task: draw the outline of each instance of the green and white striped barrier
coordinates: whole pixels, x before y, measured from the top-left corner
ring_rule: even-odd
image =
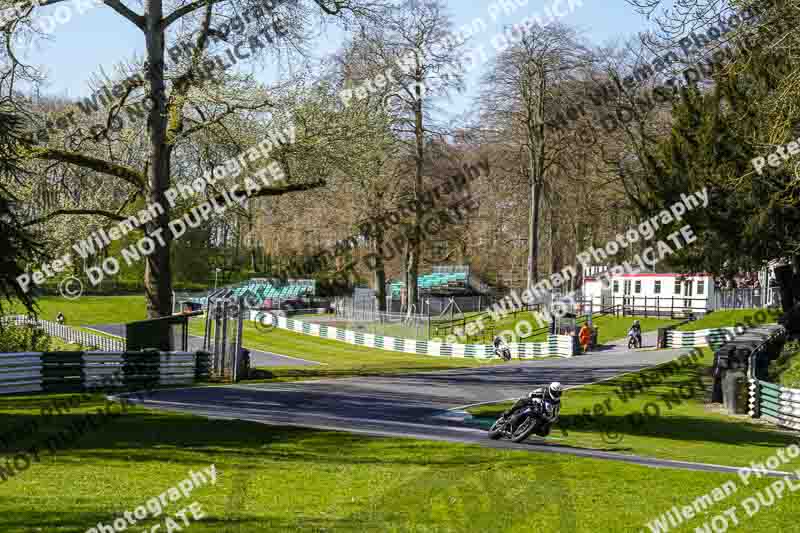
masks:
[[[495,357],[493,345],[454,344],[384,336],[354,331],[315,323],[311,323],[258,311],[251,311],[250,320],[269,323],[278,328],[294,332],[352,344],[391,351],[421,355],[486,359]],[[547,341],[527,343],[510,343],[509,347],[513,358],[524,359],[551,356],[570,357],[574,355],[574,343],[572,336],[550,335]]]
[[[763,418],[777,425],[790,428],[796,430],[800,430],[800,389],[793,389],[756,379],[750,379],[749,392],[749,415],[754,418]]]
[[[726,342],[733,339],[737,334],[736,327],[728,327],[724,328],[716,328],[693,331],[687,331],[667,330],[666,346],[670,348],[685,348],[711,346],[716,349]]]

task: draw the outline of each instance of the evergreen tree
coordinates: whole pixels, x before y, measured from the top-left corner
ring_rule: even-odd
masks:
[[[673,108],[672,134],[647,156],[648,167],[644,173],[647,193],[637,201],[643,212],[650,213],[681,200],[681,195],[708,188],[710,205],[690,211],[679,225],[690,224],[700,239],[677,255],[674,262],[690,271],[707,271],[718,274],[730,274],[745,269],[759,269],[769,260],[786,259],[794,266],[779,272],[784,308],[788,311],[800,297],[800,212],[797,193],[798,177],[794,175],[797,161],[786,161],[777,169],[766,166],[760,175],[753,167],[752,158],[769,156],[771,146],[787,143],[797,138],[800,132],[794,125],[800,121],[800,96],[795,92],[787,97],[786,86],[797,73],[790,59],[791,48],[768,48],[761,46],[739,54],[739,60],[715,75],[713,88],[705,91],[695,87],[683,90],[681,99]],[[676,228],[664,228],[662,235],[671,232]]]
[[[9,109],[0,108],[0,315],[2,315],[4,301],[10,302],[15,299],[23,303],[30,312],[34,311],[35,304],[31,292],[25,292],[17,281],[18,276],[25,274],[25,265],[29,262],[37,263],[42,260],[44,254],[41,246],[35,242],[33,235],[22,225],[15,210],[15,199],[4,185],[14,179],[14,175],[21,171],[17,154],[18,147],[23,141],[20,135],[21,119]]]

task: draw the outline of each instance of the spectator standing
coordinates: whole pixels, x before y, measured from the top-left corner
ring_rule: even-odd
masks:
[[[589,326],[587,321],[587,323],[584,323],[579,333],[579,340],[581,345],[583,349],[583,353],[588,352],[588,349],[591,342],[592,332]]]

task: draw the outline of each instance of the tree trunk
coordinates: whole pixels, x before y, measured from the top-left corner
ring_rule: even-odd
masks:
[[[551,276],[557,273],[560,273],[562,269],[562,248],[557,244],[559,241],[559,234],[560,230],[558,217],[551,205],[550,212],[550,258],[551,262],[550,269]]]
[[[576,237],[575,250],[575,256],[583,252],[585,239],[585,226],[579,220],[574,223]],[[583,289],[583,279],[584,265],[576,260],[575,263],[577,273],[571,288],[575,290],[579,288]]]
[[[789,313],[793,306],[795,296],[794,293],[794,275],[791,265],[782,265],[775,268],[775,276],[780,288],[782,307],[784,312]]]
[[[541,186],[536,180],[531,180],[530,195],[529,226],[528,241],[529,239],[528,254],[527,277],[527,288],[530,289],[539,281],[538,266],[539,230],[540,208]]]
[[[166,99],[164,77],[164,35],[161,25],[163,14],[162,0],[144,0],[144,12],[146,28],[147,80],[150,90],[149,99],[152,107],[149,109],[147,122],[149,147],[149,163],[147,168],[148,194],[150,204],[162,206],[163,210],[155,219],[146,225],[146,233],[153,236],[156,244],[154,252],[147,257],[144,282],[147,299],[147,316],[153,318],[170,315],[172,311],[172,292],[170,258],[171,235],[168,226],[170,218],[169,204],[164,194],[170,185],[170,156],[166,141]]]
[[[385,266],[383,258],[383,248],[384,236],[382,231],[379,231],[374,240],[375,265],[373,269],[373,276],[375,288],[377,294],[379,311],[383,312],[387,312],[386,303],[386,279]]]
[[[415,132],[416,142],[415,165],[415,183],[414,187],[415,201],[415,214],[411,237],[409,241],[407,265],[407,290],[408,316],[412,314],[414,310],[412,306],[416,304],[418,299],[418,275],[419,269],[421,240],[422,200],[422,178],[424,158],[424,138],[423,113],[421,87],[422,79],[418,69],[417,84],[415,91],[417,97],[414,110],[415,116]]]
[[[532,89],[528,98],[528,121],[527,125],[528,143],[528,176],[530,187],[529,237],[528,272],[528,289],[532,288],[539,281],[538,262],[540,206],[543,186],[544,172],[545,139],[544,120],[544,97],[547,83],[543,66],[539,66],[539,75],[538,98],[535,103]],[[529,80],[529,87],[533,88],[533,81]]]

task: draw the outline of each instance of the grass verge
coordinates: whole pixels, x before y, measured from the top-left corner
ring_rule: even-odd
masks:
[[[499,532],[541,530],[591,533],[647,530],[645,524],[675,505],[685,505],[735,476],[662,469],[560,455],[490,449],[479,446],[405,439],[374,438],[342,433],[267,426],[248,422],[217,420],[133,408],[101,428],[89,432],[55,455],[45,452],[28,469],[0,483],[0,531],[8,533],[85,531],[101,522],[107,525],[187,478],[189,470],[198,471],[214,464],[219,478],[175,502],[169,502],[161,516],[140,520],[131,531],[149,530],[158,523],[165,532],[167,515],[184,527],[174,514],[194,501],[201,505],[206,518],[190,522],[192,533],[221,533],[309,531],[366,532]],[[786,494],[771,507],[749,519],[739,512],[747,531],[791,531],[800,518],[798,500]],[[59,396],[0,397],[0,419],[7,428],[39,416],[40,409]],[[686,525],[669,531],[688,531],[770,483],[762,478],[741,489],[727,501],[716,504]],[[41,425],[47,435],[71,423],[80,412],[102,406],[97,398],[68,413],[52,417]],[[30,444],[19,442],[3,453],[10,455]]]
[[[732,417],[712,409],[704,400],[710,385],[709,370],[714,357],[710,349],[703,349],[693,364],[691,358],[679,359],[674,366],[670,363],[639,372],[627,374],[596,384],[569,390],[564,394],[560,421],[550,434],[564,444],[661,458],[740,466],[746,465],[753,461],[762,461],[776,450],[798,441],[798,437],[756,422],[745,416]],[[490,424],[510,404],[492,404],[468,409],[482,426]]]
[[[756,325],[776,322],[778,317],[782,316],[782,312],[776,309],[748,309],[732,309],[715,311],[707,314],[697,320],[686,323],[676,328],[679,331],[694,331],[713,328],[732,327],[739,324],[749,327],[749,324]]]

